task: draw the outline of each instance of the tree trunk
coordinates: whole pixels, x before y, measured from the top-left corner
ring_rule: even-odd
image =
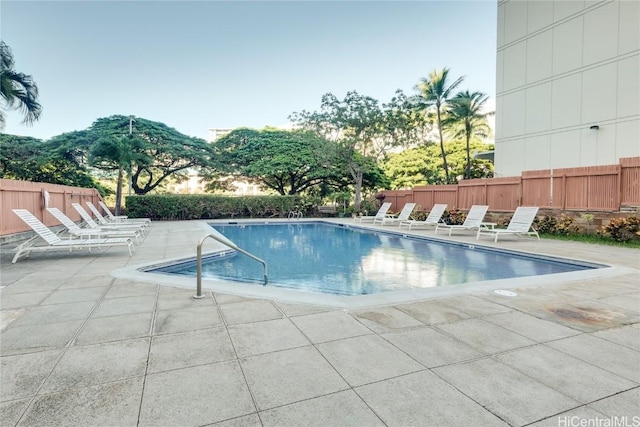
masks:
[[[116,216],[121,214],[121,209],[122,189],[124,172],[122,166],[120,166],[119,169],[118,174],[116,194],[115,210],[115,214]]]
[[[471,174],[470,153],[470,137],[469,133],[467,133],[466,138],[466,152],[467,156],[466,175],[467,179],[471,179]]]
[[[363,172],[359,170],[356,174],[355,181],[355,211],[357,212],[361,212],[362,194]]]
[[[443,161],[443,167],[445,171],[446,182],[444,183],[449,184],[450,180],[449,174],[448,165],[446,158],[446,153],[444,145],[442,130],[441,125],[441,120],[440,105],[437,105],[437,122],[439,134],[441,153]]]

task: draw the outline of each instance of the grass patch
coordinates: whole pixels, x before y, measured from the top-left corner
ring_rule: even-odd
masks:
[[[568,235],[540,233],[541,238],[568,241],[573,241],[592,244],[597,244],[620,247],[633,248],[640,248],[640,240],[633,240],[625,242],[619,242],[609,237],[592,234],[577,234],[573,233]]]

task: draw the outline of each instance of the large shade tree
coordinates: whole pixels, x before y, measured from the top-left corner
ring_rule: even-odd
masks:
[[[385,125],[385,121],[388,117],[376,99],[358,94],[356,91],[349,91],[342,101],[329,92],[322,97],[320,110],[313,112],[303,111],[294,113],[289,117],[293,122],[306,129],[312,130],[335,143],[336,153],[344,162],[351,176],[355,194],[354,197],[356,210],[360,210],[362,201],[362,193],[364,176],[385,152],[389,145],[396,143],[397,139],[387,138],[389,130]]]
[[[395,94],[388,103],[383,104],[383,108],[382,131],[380,137],[384,142],[382,145],[386,148],[391,147],[401,147],[406,149],[430,143],[433,130],[433,120],[417,108],[416,98],[405,95],[402,90],[397,90]]]
[[[427,183],[433,185],[446,183],[438,144],[431,144],[413,148],[389,155],[382,164],[382,168],[391,181],[390,188],[395,189],[406,189]],[[458,139],[445,143],[445,147],[449,161],[450,171],[454,176],[463,176],[466,169],[466,139]],[[489,160],[471,158],[470,174],[472,178],[488,178],[493,176],[493,163]],[[494,149],[492,144],[484,142],[476,138],[472,138],[469,143],[471,150],[480,152]]]
[[[36,84],[31,76],[14,70],[15,64],[13,54],[10,48],[4,41],[0,41],[0,96],[2,100],[2,104],[0,107],[0,130],[4,129],[5,123],[5,110],[20,110],[23,114],[23,124],[31,124],[39,118],[42,111],[42,108],[38,101],[38,89]]]
[[[94,167],[104,170],[110,170],[117,171],[117,178],[115,207],[116,215],[120,215],[121,212],[124,178],[126,172],[131,180],[131,168],[133,164],[141,165],[150,164],[152,159],[145,153],[142,140],[130,134],[125,136],[111,135],[106,135],[99,138],[92,144],[89,150],[89,164]]]
[[[41,182],[82,187],[96,188],[104,196],[108,191],[94,179],[89,170],[72,156],[64,156],[59,153],[56,146],[49,141],[43,141],[35,138],[3,134],[0,134],[0,178]]]
[[[485,138],[489,136],[490,132],[490,127],[486,118],[494,112],[484,112],[485,106],[488,96],[481,92],[477,92],[462,91],[457,94],[450,102],[446,117],[443,121],[443,125],[454,138],[463,138],[466,142],[466,162],[465,179],[471,179],[471,161],[470,140],[475,137],[480,138]]]
[[[133,151],[130,156],[130,165],[131,187],[135,194],[142,195],[154,190],[170,176],[178,180],[186,178],[190,168],[205,172],[212,168],[212,146],[202,139],[186,136],[165,124],[137,117],[133,123],[130,116],[117,115],[98,119],[86,130],[62,134],[52,139],[59,147],[60,152],[64,155],[74,157],[80,162],[87,162],[92,147],[102,140],[118,141]],[[128,162],[119,149],[108,150],[101,153],[101,160],[96,165],[104,164],[107,170],[113,170],[115,164]],[[107,155],[112,159],[107,163]]]
[[[213,144],[216,169],[220,174],[222,179],[239,178],[248,179],[283,195],[294,195],[321,184],[332,185],[341,179],[341,172],[332,153],[332,143],[312,132],[300,130],[291,131],[266,128],[262,130],[239,128],[222,137]]]
[[[435,115],[440,145],[440,153],[442,157],[443,167],[447,183],[451,183],[449,169],[444,143],[442,123],[444,114],[445,114],[454,89],[458,87],[463,81],[463,76],[452,82],[449,81],[449,69],[446,67],[440,70],[434,70],[429,74],[428,78],[422,78],[416,86],[417,91],[419,92],[417,106],[421,110],[427,112],[431,110]]]

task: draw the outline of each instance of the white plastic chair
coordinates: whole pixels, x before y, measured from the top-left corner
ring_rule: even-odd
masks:
[[[57,219],[68,231],[72,235],[82,238],[87,237],[89,238],[94,237],[98,238],[111,237],[128,237],[135,238],[136,243],[139,243],[140,231],[135,229],[126,230],[91,228],[81,228],[61,211],[57,208],[47,208],[47,211]]]
[[[451,236],[452,230],[472,231],[479,230],[482,226],[482,222],[485,215],[488,210],[488,205],[473,205],[470,209],[464,222],[460,225],[451,225],[442,223],[438,223],[436,226],[435,233],[436,235],[439,229],[444,229],[449,231],[448,235]]]
[[[380,218],[375,218],[373,222],[375,224],[379,222],[383,226],[388,223],[392,224],[408,220],[412,212],[416,205],[416,203],[406,203],[401,211],[396,218],[388,215],[384,217]]]
[[[432,208],[429,214],[425,220],[411,220],[409,219],[401,221],[399,225],[399,228],[406,226],[410,229],[413,227],[428,226],[436,226],[442,219],[442,217],[447,207],[447,204],[435,204]]]
[[[40,251],[46,251],[66,249],[70,251],[75,249],[103,247],[120,246],[128,246],[130,257],[134,250],[133,240],[130,238],[110,238],[88,239],[73,239],[63,240],[58,236],[27,210],[23,209],[13,209],[13,212],[31,228],[38,235],[23,243],[16,248],[16,253],[11,262],[14,263],[23,255],[28,257],[31,252]],[[45,245],[36,245],[38,236],[47,244]]]
[[[128,223],[149,223],[152,221],[147,218],[136,218],[132,219],[125,215],[117,215],[119,216],[114,215],[105,203],[101,200],[99,200],[98,203],[105,213],[107,218],[111,221],[117,223],[121,222]],[[87,202],[87,205],[91,208],[90,206],[94,206],[90,203],[92,202]]]
[[[476,238],[479,239],[480,235],[483,234],[494,236],[494,242],[497,242],[499,235],[505,235],[527,236],[530,237],[535,236],[539,241],[540,239],[538,232],[533,226],[533,223],[536,217],[539,207],[518,207],[510,221],[506,229],[489,229],[479,228],[477,234]]]
[[[357,217],[353,220],[356,221],[361,222],[368,221],[373,221],[378,218],[383,218],[388,215],[387,214],[387,213],[391,206],[391,202],[386,202],[381,205],[381,206],[375,216],[363,216]]]

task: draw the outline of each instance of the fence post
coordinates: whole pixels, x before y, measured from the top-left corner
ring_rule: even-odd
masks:
[[[622,180],[622,165],[620,159],[619,161],[617,173],[617,187],[618,191],[616,193],[617,200],[615,200],[615,206],[617,206],[617,211],[620,211],[622,206],[623,185]]]
[[[523,180],[522,175],[521,175],[518,180],[518,189],[516,195],[516,207],[522,206],[523,202]]]
[[[566,209],[566,196],[567,192],[566,183],[566,173],[563,173],[562,176],[562,204],[561,209],[564,210]]]
[[[484,184],[483,199],[482,204],[485,205],[487,204],[488,196],[488,185],[486,179],[483,184]]]

